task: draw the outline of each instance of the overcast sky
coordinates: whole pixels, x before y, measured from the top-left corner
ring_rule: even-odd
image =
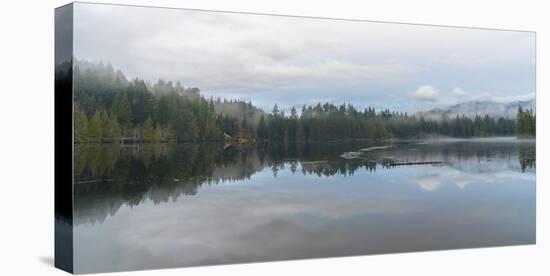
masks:
[[[74,16],[74,44],[75,56],[80,59],[108,62],[131,78],[139,77],[153,82],[159,79],[179,81],[185,86],[199,87],[206,96],[248,100],[268,111],[276,103],[285,108],[320,102],[351,103],[361,108],[371,106],[412,112],[473,100],[492,100],[501,102],[535,98],[535,33],[351,21],[229,13],[75,3]]]

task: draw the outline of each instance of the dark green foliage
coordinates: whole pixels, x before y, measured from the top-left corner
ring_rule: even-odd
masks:
[[[131,120],[133,125],[142,125],[149,115],[150,117],[154,112],[156,101],[153,95],[145,83],[145,81],[137,79],[130,83],[127,89],[127,95],[130,100],[131,98],[130,104],[132,117]]]
[[[102,117],[103,125],[103,139],[107,140],[108,142],[119,143],[121,139],[121,129],[119,125],[118,119],[116,114],[114,114],[108,115],[107,113],[103,113]]]
[[[115,71],[110,64],[106,65],[100,62],[99,64],[77,60],[73,70],[74,74],[74,97],[78,100],[80,110],[83,110],[90,119],[96,110],[106,110],[111,106],[116,95],[125,90],[128,85],[127,79],[121,71]]]
[[[163,142],[164,137],[163,132],[163,131],[162,127],[161,127],[159,122],[156,122],[154,130],[154,142]]]
[[[299,117],[293,107],[290,116],[284,116],[276,104],[268,118],[267,127],[267,140],[283,142],[292,141],[319,140],[368,139],[411,138],[421,138],[433,136],[445,136],[465,138],[472,137],[495,136],[512,136],[515,132],[515,120],[503,117],[496,119],[489,116],[476,116],[472,119],[463,115],[452,118],[444,117],[437,120],[433,120],[388,110],[377,111],[370,106],[363,111],[359,111],[352,105],[335,105],[327,103],[313,106],[304,106]],[[263,137],[258,133],[258,138]]]
[[[88,130],[88,140],[91,142],[102,142],[103,132],[103,119],[100,111],[96,110],[91,119],[90,122]]]
[[[520,107],[519,106],[516,121],[517,121],[516,128],[516,132],[518,137],[532,137],[536,136],[536,117],[532,110],[525,110],[525,111]]]
[[[265,120],[265,117],[262,115],[258,124],[258,126],[256,132],[256,136],[260,139],[267,139],[267,128]]]
[[[294,106],[286,116],[276,103],[271,112],[267,113],[245,101],[225,100],[202,97],[198,88],[185,88],[178,82],[174,84],[160,80],[153,85],[138,79],[129,82],[121,72],[114,70],[111,65],[95,64],[79,61],[75,64],[75,102],[78,110],[75,114],[75,143],[96,142],[149,142],[224,141],[224,133],[232,137],[246,138],[250,141],[266,141],[272,143],[284,143],[323,140],[413,138],[420,138],[433,136],[468,137],[501,136],[535,136],[535,116],[532,111],[524,111],[520,108],[516,119],[490,117],[477,115],[473,118],[457,115],[452,118],[445,116],[436,120],[389,110],[376,111],[372,106],[360,111],[350,104],[335,105],[327,103],[301,107],[300,115]]]
[[[75,68],[75,101],[79,109],[75,122],[75,142],[79,143],[90,142],[117,142],[121,141],[138,142],[167,142],[207,140],[211,141],[223,139],[223,131],[227,129],[234,133],[238,131],[236,119],[231,117],[221,118],[214,110],[214,103],[201,98],[199,88],[185,88],[179,83],[166,82],[159,80],[156,84],[151,86],[142,80],[136,79],[129,82],[119,70],[115,72],[111,65],[94,64],[83,61],[77,61]],[[245,125],[248,130],[248,122]]]
[[[143,139],[144,142],[154,142],[155,138],[155,131],[153,127],[153,122],[151,118],[151,116],[148,116],[143,125],[144,130]]]
[[[88,132],[89,124],[88,119],[85,112],[81,110],[80,110],[75,113],[74,124],[74,137],[75,143],[84,143],[88,142]]]
[[[121,125],[122,125],[126,128],[131,128],[132,124],[132,110],[128,98],[128,94],[124,91],[117,94],[114,100],[111,110],[114,114],[116,114],[119,121]]]

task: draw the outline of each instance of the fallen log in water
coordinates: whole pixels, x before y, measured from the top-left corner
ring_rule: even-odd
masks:
[[[438,164],[442,164],[445,162],[441,161],[424,161],[420,162],[398,162],[390,163],[387,165],[392,166],[400,166],[417,165],[423,165]]]
[[[328,160],[319,160],[317,161],[300,161],[301,165],[310,165],[323,164],[328,162]]]
[[[93,183],[106,182],[110,182],[115,181],[120,179],[93,179],[91,180],[85,180],[75,181],[75,184],[84,184]]]

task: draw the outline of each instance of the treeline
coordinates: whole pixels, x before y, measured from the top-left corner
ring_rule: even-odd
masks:
[[[129,81],[120,70],[116,70],[109,64],[97,64],[84,61],[76,61],[74,68],[75,122],[75,143],[101,142],[106,143],[139,142],[224,141],[224,133],[234,137],[245,138],[249,141],[288,142],[318,140],[362,139],[419,138],[430,136],[469,137],[504,136],[535,136],[535,116],[533,112],[519,109],[517,118],[494,118],[487,115],[478,115],[472,118],[464,116],[446,117],[432,119],[395,111],[385,110],[378,111],[371,107],[360,110],[351,104],[336,105],[328,103],[302,107],[299,113],[294,106],[287,115],[275,104],[271,112],[267,113],[247,102],[242,101],[214,99],[205,99],[198,88],[185,87],[178,82],[174,83],[161,80],[154,84],[137,79]]]
[[[200,96],[200,90],[196,88],[185,88],[179,83],[166,82],[161,80],[152,85],[138,79],[128,81],[122,72],[114,70],[111,65],[95,64],[82,61],[77,61],[74,70],[75,86],[74,90],[75,100],[75,142],[79,143],[94,142],[122,142],[126,141],[139,142],[165,142],[211,140],[222,140],[224,132],[234,133],[241,130],[242,121],[235,117],[215,112],[215,105],[234,104],[234,102],[207,100]]]
[[[429,136],[472,137],[503,136],[513,136],[516,131],[516,124],[514,119],[502,117],[496,119],[487,115],[483,116],[478,115],[473,118],[462,116],[457,116],[453,118],[444,117],[438,120],[426,118],[388,110],[377,111],[372,106],[360,111],[352,105],[336,105],[327,103],[314,106],[303,106],[299,117],[296,109],[292,108],[289,117],[280,111],[276,104],[272,112],[266,116],[261,116],[257,131],[257,137],[271,141],[335,140],[346,139],[377,139],[400,138],[419,138]]]
[[[525,111],[519,106],[518,111],[516,119],[517,124],[516,133],[518,137],[535,137],[536,133],[536,117],[532,110],[525,110]]]

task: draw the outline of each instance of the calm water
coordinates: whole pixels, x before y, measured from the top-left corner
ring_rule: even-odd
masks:
[[[306,145],[229,147],[225,150],[223,144],[149,145],[117,147],[113,146],[80,146],[76,149],[75,172],[75,272],[93,272],[308,258],[506,245],[531,244],[535,242],[535,143],[504,139],[495,141],[417,142],[398,143],[391,145],[373,145],[365,143],[310,143]],[[418,162],[434,162],[429,164],[403,165]]]

